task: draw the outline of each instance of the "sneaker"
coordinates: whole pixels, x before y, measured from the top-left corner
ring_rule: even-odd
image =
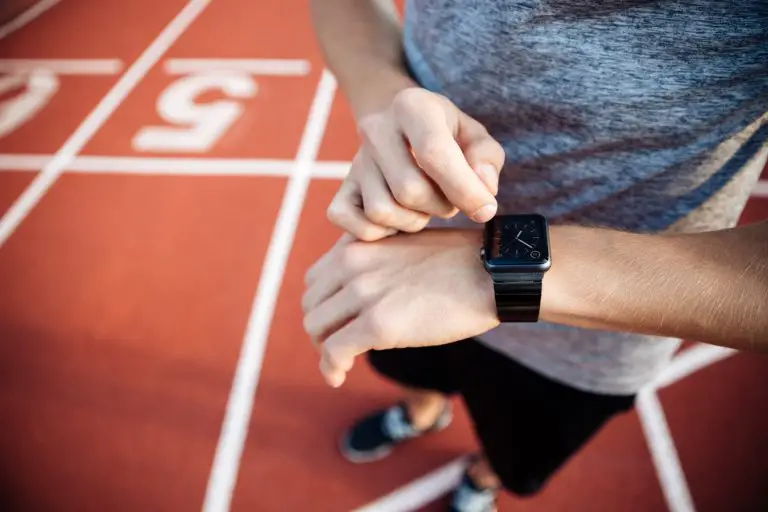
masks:
[[[447,427],[452,420],[452,410],[449,400],[435,422],[430,428],[423,430],[418,430],[413,427],[404,403],[399,403],[387,409],[376,412],[360,420],[345,433],[340,442],[340,449],[345,458],[354,463],[372,462],[384,458],[393,450],[394,446],[404,441],[422,436],[427,433],[439,431]]]
[[[451,499],[451,503],[448,509],[449,512],[497,512],[496,499],[498,492],[496,489],[486,488],[481,488],[476,485],[466,472],[465,472],[459,485],[454,491]]]

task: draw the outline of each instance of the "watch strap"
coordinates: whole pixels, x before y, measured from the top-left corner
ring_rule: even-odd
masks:
[[[493,281],[496,306],[498,317],[501,322],[538,322],[541,299],[543,274],[537,273],[535,274],[519,274],[507,275],[502,279],[498,279],[498,276],[494,276]]]

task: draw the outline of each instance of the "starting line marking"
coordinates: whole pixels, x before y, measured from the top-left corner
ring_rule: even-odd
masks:
[[[117,75],[123,70],[123,62],[119,59],[0,59],[0,73],[17,73],[30,72],[41,69],[45,69],[59,75]]]
[[[98,173],[152,174],[232,176],[285,176],[289,174],[294,161],[287,159],[180,157],[100,156],[85,156],[76,157],[64,167],[65,172]],[[52,160],[53,155],[23,154],[0,154],[0,171],[39,171]],[[312,177],[322,179],[343,179],[348,173],[351,161],[318,161],[313,164]],[[757,198],[768,198],[768,180],[761,180],[756,185],[751,195]]]
[[[141,174],[207,176],[289,176],[296,165],[293,159],[256,159],[173,157],[123,157],[101,156],[77,156],[65,166],[64,172],[104,174]],[[0,155],[0,171],[25,171],[36,172],[48,165],[53,157],[45,155],[21,154]],[[343,179],[348,173],[351,163],[344,161],[321,161],[312,163],[311,178],[326,179]]]
[[[173,58],[165,61],[164,68],[166,73],[172,75],[184,75],[205,72],[225,71],[230,72],[239,72],[253,75],[272,76],[306,76],[310,70],[310,62],[302,59],[206,59],[184,58]]]

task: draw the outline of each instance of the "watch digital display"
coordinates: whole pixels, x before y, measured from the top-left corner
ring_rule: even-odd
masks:
[[[487,265],[497,268],[506,267],[530,267],[544,270],[549,264],[549,246],[547,236],[547,225],[544,217],[536,214],[527,214],[525,215],[509,215],[497,216],[486,224],[484,251]]]

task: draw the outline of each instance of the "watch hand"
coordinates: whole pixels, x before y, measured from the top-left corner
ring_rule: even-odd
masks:
[[[519,238],[519,236],[522,232],[521,230],[515,238],[516,240],[526,246],[531,249],[533,249],[533,246],[530,245]]]

